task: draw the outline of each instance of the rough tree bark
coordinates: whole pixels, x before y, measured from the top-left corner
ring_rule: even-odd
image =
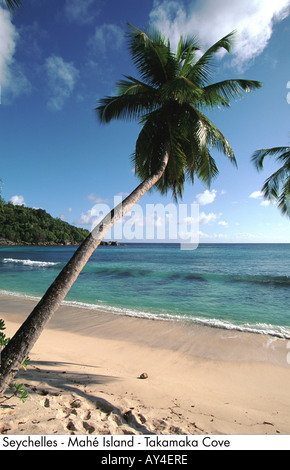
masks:
[[[27,318],[3,350],[1,354],[0,375],[0,394],[4,392],[7,387],[36,342],[48,321],[49,321],[62,302],[85,265],[104,237],[115,223],[119,221],[139,200],[147,191],[153,187],[162,176],[168,163],[169,155],[168,151],[165,151],[163,158],[158,169],[149,177],[138,186],[130,195],[103,218],[77,250]]]

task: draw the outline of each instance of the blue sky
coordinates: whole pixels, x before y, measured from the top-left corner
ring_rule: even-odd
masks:
[[[198,181],[193,185],[186,185],[182,203],[188,205],[199,202],[199,242],[290,242],[289,220],[282,216],[275,205],[265,203],[260,193],[264,181],[277,167],[273,161],[267,161],[263,171],[258,173],[250,160],[255,149],[289,145],[290,81],[289,39],[290,35],[290,0],[244,0],[162,1],[102,0],[23,0],[23,8],[15,15],[11,15],[0,5],[0,69],[1,103],[0,108],[1,138],[0,177],[2,181],[2,195],[6,201],[44,209],[55,217],[61,217],[70,223],[90,229],[96,215],[96,205],[102,203],[111,207],[115,196],[128,194],[136,185],[137,181],[132,170],[131,157],[140,128],[136,122],[114,122],[105,126],[98,123],[94,111],[98,98],[114,93],[116,82],[124,75],[137,75],[128,55],[125,33],[127,21],[144,30],[152,23],[170,38],[173,48],[180,34],[197,34],[205,48],[233,30],[238,30],[234,51],[217,59],[215,81],[231,78],[247,78],[263,81],[263,88],[232,104],[232,108],[207,113],[232,144],[238,163],[238,170],[221,154],[214,154],[220,173],[209,189]],[[146,212],[146,204],[173,204],[171,196],[163,197],[154,191],[142,199],[140,206]]]

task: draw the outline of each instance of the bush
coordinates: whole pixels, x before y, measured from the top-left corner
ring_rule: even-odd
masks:
[[[26,402],[25,401],[28,397],[28,392],[24,389],[24,385],[15,382],[9,385],[9,389],[13,392],[11,393],[13,394],[8,397],[7,396],[3,396],[1,402],[0,400],[0,405],[14,396],[18,397],[22,402]],[[1,354],[2,348],[3,348],[7,345],[11,338],[7,338],[4,332],[6,328],[5,324],[3,319],[0,319],[0,365],[1,363]],[[24,361],[22,365],[23,370],[26,370],[28,362],[29,362],[29,358],[27,357]]]

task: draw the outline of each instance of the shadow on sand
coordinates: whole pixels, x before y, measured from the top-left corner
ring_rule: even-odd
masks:
[[[17,381],[23,382],[30,395],[36,394],[45,397],[60,397],[62,394],[69,393],[74,397],[70,403],[70,407],[73,411],[85,409],[85,402],[90,404],[91,408],[91,414],[101,413],[106,420],[109,416],[113,417],[119,429],[125,426],[127,427],[127,433],[131,428],[132,434],[138,433],[143,434],[155,434],[144,425],[146,421],[143,416],[139,414],[135,415],[132,409],[123,410],[111,403],[107,400],[92,393],[88,390],[90,386],[105,384],[121,379],[118,377],[98,374],[96,366],[72,363],[45,361],[30,361],[28,369],[25,372],[21,370],[18,374]],[[83,373],[70,370],[75,366],[80,370],[85,369]],[[88,373],[89,368],[92,372]]]

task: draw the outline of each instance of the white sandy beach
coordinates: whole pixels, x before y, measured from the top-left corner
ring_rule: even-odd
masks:
[[[290,368],[287,359],[289,341],[269,336],[222,330],[166,321],[159,321],[121,316],[63,305],[52,319],[29,355],[30,361],[27,371],[20,371],[17,381],[25,384],[29,394],[28,400],[24,403],[14,397],[4,403],[0,409],[0,433],[5,434],[240,434],[290,434]],[[11,337],[32,309],[35,301],[7,296],[0,296],[0,318],[4,319],[6,326],[6,336]],[[140,379],[142,373],[148,374],[148,378]]]

